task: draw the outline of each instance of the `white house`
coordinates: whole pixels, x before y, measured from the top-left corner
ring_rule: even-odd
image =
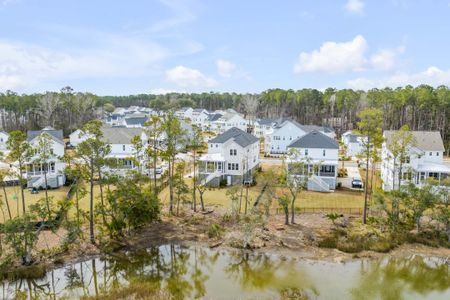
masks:
[[[243,182],[251,182],[253,173],[259,164],[259,139],[252,135],[238,128],[233,127],[208,142],[208,153],[200,158],[199,171],[202,184],[216,186],[218,186],[222,180],[226,180],[227,185],[230,185]]]
[[[209,114],[207,110],[205,109],[194,109],[191,115],[191,124],[195,125],[201,128],[204,128],[209,118]]]
[[[36,153],[28,160],[26,169],[27,181],[27,186],[30,188],[45,188],[45,172],[47,179],[47,187],[56,188],[64,185],[66,178],[64,172],[66,164],[62,159],[64,155],[64,148],[63,134],[62,130],[56,130],[50,127],[46,127],[41,130],[27,131],[27,140]],[[45,162],[40,161],[39,156],[39,138],[43,133],[47,133],[52,139],[50,158]]]
[[[450,168],[443,163],[444,147],[440,133],[437,131],[412,131],[414,139],[413,145],[408,148],[408,154],[402,166],[402,176],[400,185],[412,183],[419,187],[425,185],[429,179],[434,179],[440,182],[445,179],[450,177]],[[383,135],[384,139],[382,147],[382,153],[381,176],[383,182],[382,189],[387,191],[398,188],[399,180],[399,157],[395,158],[389,149],[396,131],[384,131]]]
[[[253,134],[259,138],[265,138],[272,128],[276,124],[276,120],[279,120],[280,118],[275,119],[271,118],[268,118],[264,119],[258,119],[253,123],[254,127]]]
[[[363,137],[359,135],[352,133],[352,131],[348,131],[344,133],[343,133],[341,137],[341,142],[345,145],[346,151],[346,156],[354,158],[361,154],[363,152],[364,148],[364,143],[367,139],[367,137]]]
[[[307,185],[308,190],[327,192],[336,188],[336,184],[338,160],[338,155],[339,145],[335,140],[316,130],[314,130],[291,142],[287,147],[290,154],[287,160],[287,164],[288,172],[296,172],[295,176],[299,176],[303,178],[307,175],[308,179]],[[304,168],[300,170],[294,168],[295,164],[300,162],[304,163]]]
[[[309,132],[316,131],[320,132],[334,140],[335,135],[334,131],[330,128],[311,125],[302,125],[295,121],[287,118],[281,118],[274,121],[271,129],[266,130],[265,141],[265,147],[264,151],[266,155],[281,155],[287,153],[287,146],[291,144],[295,140],[303,136]]]
[[[106,171],[109,171],[115,174],[125,175],[128,170],[136,169],[134,158],[142,159],[141,158],[142,153],[137,153],[132,141],[135,136],[140,136],[144,146],[148,144],[148,139],[144,131],[140,128],[107,127],[102,127],[103,141],[110,146],[110,152],[107,156],[107,158],[112,158],[117,160],[117,165],[112,168],[105,168]],[[140,161],[141,166],[145,161]]]
[[[69,144],[74,147],[77,147],[79,143],[80,143],[87,139],[87,137],[83,132],[81,129],[77,129],[69,135]]]
[[[110,125],[115,126],[121,125],[125,116],[126,110],[127,112],[126,108],[118,107],[111,113],[106,115],[105,122]]]
[[[217,133],[218,131],[217,122],[223,115],[224,114],[216,113],[210,113],[208,118],[205,123],[203,130],[206,131],[215,132]]]
[[[217,130],[217,133],[223,133],[228,130],[234,127],[246,132],[247,131],[248,121],[240,114],[233,111],[235,110],[231,111],[227,110],[227,112],[214,122],[214,126]]]
[[[189,107],[183,107],[175,112],[175,116],[180,119],[183,120],[187,119],[191,119],[192,118],[193,108]]]
[[[0,131],[0,151],[4,151],[7,150],[7,142],[9,138],[9,134],[4,131]]]

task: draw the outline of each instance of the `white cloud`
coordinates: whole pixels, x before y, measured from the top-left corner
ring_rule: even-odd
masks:
[[[197,87],[208,88],[212,87],[217,86],[218,83],[214,79],[206,77],[205,75],[198,70],[185,67],[180,65],[175,67],[176,68],[171,69],[166,72],[166,78],[167,80],[176,84],[182,87]]]
[[[399,53],[400,54],[404,53],[405,49],[404,47],[399,47],[395,49],[382,49],[378,51],[378,52],[371,56],[370,61],[373,68],[380,70],[389,70],[393,68],[395,64],[396,57]]]
[[[80,50],[56,50],[40,46],[6,41],[0,41],[0,90],[15,90],[29,87],[49,79],[60,79],[104,77],[144,74],[148,69],[168,56],[168,51],[157,44],[145,42],[135,39],[116,36],[106,36],[91,48]]]
[[[217,60],[216,63],[218,74],[222,77],[228,78],[232,76],[233,73],[236,69],[236,65],[229,61],[223,60]]]
[[[364,55],[367,49],[367,43],[364,37],[358,34],[352,41],[339,43],[337,42],[326,42],[321,46],[319,50],[315,50],[310,53],[304,52],[300,53],[297,61],[294,66],[294,72],[298,73],[305,72],[322,72],[335,73],[351,71],[362,71],[367,61]]]
[[[364,12],[364,7],[365,5],[363,1],[361,0],[348,0],[345,6],[345,8],[349,13],[362,15]]]
[[[412,85],[414,86],[422,84],[427,84],[433,86],[446,85],[450,85],[450,70],[442,70],[434,66],[431,66],[424,71],[416,73],[410,73],[400,72],[396,74],[383,78],[379,79],[357,78],[352,80],[347,81],[347,86],[354,89],[361,89],[366,90],[372,88],[396,87],[408,85]]]

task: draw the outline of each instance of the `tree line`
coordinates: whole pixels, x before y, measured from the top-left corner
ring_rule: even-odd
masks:
[[[255,117],[265,118],[282,117],[291,117],[303,124],[326,125],[334,128],[340,133],[357,127],[358,113],[368,107],[380,109],[383,113],[382,129],[395,130],[406,124],[412,130],[440,130],[447,149],[450,148],[450,89],[445,86],[433,87],[426,85],[420,85],[416,87],[409,86],[396,88],[372,89],[366,92],[349,89],[341,89],[329,88],[323,91],[315,89],[288,90],[280,89],[269,89],[255,96],[258,100],[258,106]],[[48,92],[44,94],[20,95],[9,91],[0,95],[0,108],[2,112],[1,126],[8,131],[18,129],[30,129],[50,125],[63,129],[66,134],[92,119],[101,115],[106,103],[109,111],[117,107],[124,107],[135,105],[149,107],[159,110],[169,110],[187,106],[212,110],[234,108],[248,115],[245,103],[248,94],[230,93],[170,93],[163,95],[144,94],[125,96],[97,96],[93,94],[76,92],[68,86],[57,92]]]

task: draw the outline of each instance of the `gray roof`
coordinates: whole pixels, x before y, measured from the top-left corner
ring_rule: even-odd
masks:
[[[213,114],[209,114],[208,120],[212,122],[215,121],[216,121],[222,117],[222,114],[216,113],[211,113]]]
[[[63,141],[63,131],[61,130],[57,130],[50,127],[47,127],[41,130],[33,130],[27,131],[27,141],[29,142],[31,141],[44,132],[48,134],[52,137],[57,141],[61,143],[65,143]]]
[[[331,149],[338,149],[339,147],[338,143],[333,139],[316,130],[310,132],[292,142],[287,148],[310,148]]]
[[[192,112],[200,113],[206,110],[202,108],[197,108],[192,110],[194,111]]]
[[[251,134],[248,133],[238,128],[234,127],[233,127],[209,141],[211,143],[224,143],[231,139],[232,139],[239,145],[243,147],[245,147],[259,141],[259,139]]]
[[[136,125],[141,124],[139,125],[144,126],[145,122],[148,120],[147,117],[144,117],[140,118],[126,118],[125,121],[127,124],[128,125]]]
[[[439,131],[411,131],[412,134],[415,140],[415,147],[423,151],[445,151],[444,145]],[[384,136],[388,145],[390,144],[392,136],[397,131],[393,130],[384,130]]]
[[[143,131],[141,128],[133,128],[113,127],[103,127],[102,129],[103,135],[103,139],[106,143],[111,144],[131,144],[131,141],[133,137],[137,135],[140,136]]]

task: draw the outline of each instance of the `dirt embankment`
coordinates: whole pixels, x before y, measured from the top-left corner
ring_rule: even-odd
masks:
[[[318,247],[318,242],[333,231],[336,226],[322,214],[302,214],[295,217],[296,224],[284,225],[284,216],[272,216],[264,228],[260,226],[253,229],[251,241],[247,243],[243,240],[247,239],[250,232],[245,229],[245,224],[229,220],[225,221],[222,214],[213,212],[209,214],[189,213],[180,217],[163,218],[161,222],[149,225],[127,239],[125,249],[129,251],[172,242],[190,244],[202,244],[210,247],[233,248],[249,248],[256,251],[293,257],[332,261],[346,261],[358,258],[374,258],[386,255],[397,256],[410,255],[414,254],[450,258],[450,248],[434,248],[418,244],[404,244],[387,253],[381,253],[370,251],[363,251],[356,254],[342,252],[338,250]],[[211,237],[211,229],[216,223],[223,230],[219,236]],[[352,217],[347,217],[342,221],[348,224],[357,220]]]
[[[284,225],[284,216],[272,216],[263,228],[259,225],[248,231],[245,222],[238,222],[226,217],[220,212],[216,211],[208,214],[188,212],[178,217],[171,217],[163,216],[161,221],[147,226],[127,237],[118,243],[122,247],[117,251],[121,252],[137,250],[169,243],[182,243],[188,245],[194,244],[223,249],[247,248],[263,253],[288,256],[300,259],[309,259],[342,262],[360,258],[375,258],[387,255],[394,256],[402,256],[414,254],[447,258],[450,257],[450,249],[444,248],[433,248],[418,244],[404,244],[392,250],[388,253],[381,253],[370,251],[363,251],[356,254],[346,253],[338,250],[318,247],[318,242],[324,237],[333,232],[335,225],[322,214],[301,214],[295,217],[296,224]],[[63,228],[55,233],[46,232],[41,235],[38,244],[38,263],[48,269],[74,262],[81,261],[102,254],[102,249],[89,242],[87,229],[85,235],[85,239],[69,247],[69,251],[63,252],[59,246],[65,233]],[[341,221],[348,224],[357,220],[351,217],[346,217]]]

